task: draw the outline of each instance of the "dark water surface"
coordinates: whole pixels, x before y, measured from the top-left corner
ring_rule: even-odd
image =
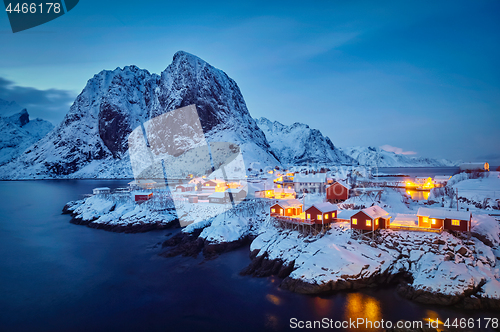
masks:
[[[66,201],[77,199],[97,186],[124,187],[128,181],[77,180],[73,181],[24,181],[0,182],[0,331],[252,331],[288,329],[290,318],[295,317],[301,320],[312,320],[326,317],[336,320],[363,317],[373,320],[420,320],[427,317],[498,317],[498,313],[471,312],[449,308],[416,304],[401,298],[390,288],[347,293],[343,292],[323,297],[307,296],[288,292],[277,288],[280,280],[276,278],[259,279],[239,276],[239,271],[250,263],[248,247],[224,254],[212,261],[184,257],[162,258],[157,255],[167,234],[178,231],[160,231],[141,234],[121,234],[70,224],[70,216],[60,214]]]

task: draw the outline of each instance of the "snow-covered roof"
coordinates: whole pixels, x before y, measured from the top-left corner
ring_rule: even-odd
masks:
[[[225,196],[225,192],[215,192],[213,193],[207,197],[211,198],[224,198]]]
[[[348,220],[355,214],[359,212],[359,210],[339,210],[337,213],[337,219],[341,219]]]
[[[346,182],[347,181],[338,180],[334,182],[331,186],[332,186],[338,183],[339,184],[346,188],[347,189],[349,189],[349,187]]]
[[[363,209],[362,212],[369,216],[370,218],[374,219],[382,217],[386,217],[388,216],[388,212],[387,212],[377,205],[371,207]]]
[[[226,192],[231,193],[241,193],[239,192],[244,191],[244,188],[230,188],[226,190]]]
[[[318,173],[314,174],[308,173],[310,174],[295,174],[294,179],[294,183],[314,182],[319,183],[325,183],[326,181],[326,173]]]
[[[323,213],[326,213],[338,210],[338,209],[337,205],[328,202],[324,202],[322,203],[318,203],[314,204],[310,207],[308,209],[312,207],[316,207],[317,209]]]
[[[450,179],[451,177],[452,176],[440,175],[436,175],[434,178],[435,181],[446,181]]]
[[[448,219],[469,220],[470,218],[470,212],[457,211],[445,209],[428,208],[420,207],[417,212],[417,216],[422,216],[431,218],[442,219]]]
[[[287,208],[294,208],[302,206],[302,202],[296,199],[289,199],[287,200],[280,200],[277,204],[286,209]]]
[[[134,191],[133,190],[132,195],[136,196],[137,195],[151,195],[154,193],[150,192],[136,191]]]
[[[95,188],[92,190],[97,191],[108,191],[111,189],[108,187],[97,187],[99,188]]]
[[[201,177],[196,177],[189,181],[189,183],[197,184],[198,183],[203,183],[207,181]]]

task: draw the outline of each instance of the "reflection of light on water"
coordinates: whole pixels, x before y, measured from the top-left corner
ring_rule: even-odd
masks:
[[[381,311],[380,302],[376,299],[370,296],[364,294],[356,293],[348,293],[347,298],[346,305],[344,315],[345,315],[344,319],[348,321],[350,317],[351,320],[355,320],[358,318],[363,318],[367,321],[371,321],[373,323],[382,319],[382,315]],[[363,331],[377,331],[382,329],[377,329],[373,328],[371,329],[363,329]],[[359,331],[359,329],[348,329],[348,331]]]
[[[439,318],[438,314],[434,311],[430,310],[427,310],[426,313],[426,317],[423,319],[425,323],[424,322],[424,326],[428,326],[426,324],[432,323],[439,319],[439,326],[436,330],[439,332],[444,331],[441,327],[443,327],[444,320],[443,322],[443,320]]]
[[[281,301],[279,297],[276,296],[271,294],[267,294],[266,297],[267,300],[276,305],[280,305]]]
[[[430,191],[424,191],[410,190],[406,190],[406,193],[411,196],[412,199],[417,200],[426,200],[428,199],[430,195]]]
[[[270,328],[274,330],[277,330],[278,326],[278,320],[277,316],[269,314],[267,314],[266,317],[266,322],[265,324],[267,328]]]
[[[313,303],[314,308],[316,313],[321,317],[328,317],[328,315],[331,311],[331,308],[333,303],[331,300],[325,299],[319,297],[315,297]]]

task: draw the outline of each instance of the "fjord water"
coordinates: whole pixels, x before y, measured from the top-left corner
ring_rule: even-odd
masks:
[[[158,256],[163,241],[178,229],[136,234],[113,233],[70,224],[70,216],[61,214],[61,209],[67,201],[78,199],[96,187],[105,186],[113,188],[126,186],[126,180],[101,181],[97,180],[62,180],[58,181],[18,181],[0,182],[0,331],[233,331],[288,330],[290,319],[313,320],[325,317],[337,320],[362,317],[374,320],[420,320],[424,318],[483,317],[498,316],[498,313],[466,311],[449,308],[416,304],[398,297],[393,287],[352,292],[342,292],[318,297],[292,293],[278,288],[280,279],[242,277],[237,273],[250,263],[248,247],[224,254],[213,260],[205,261],[201,256],[197,258],[185,257],[163,258]]]

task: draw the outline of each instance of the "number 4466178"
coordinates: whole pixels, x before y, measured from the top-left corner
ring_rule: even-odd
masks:
[[[10,13],[14,12],[27,14],[28,13],[34,14],[37,13],[56,13],[56,14],[61,12],[61,3],[38,3],[40,4],[32,3],[17,3],[13,9],[11,2],[6,8],[6,11]]]

